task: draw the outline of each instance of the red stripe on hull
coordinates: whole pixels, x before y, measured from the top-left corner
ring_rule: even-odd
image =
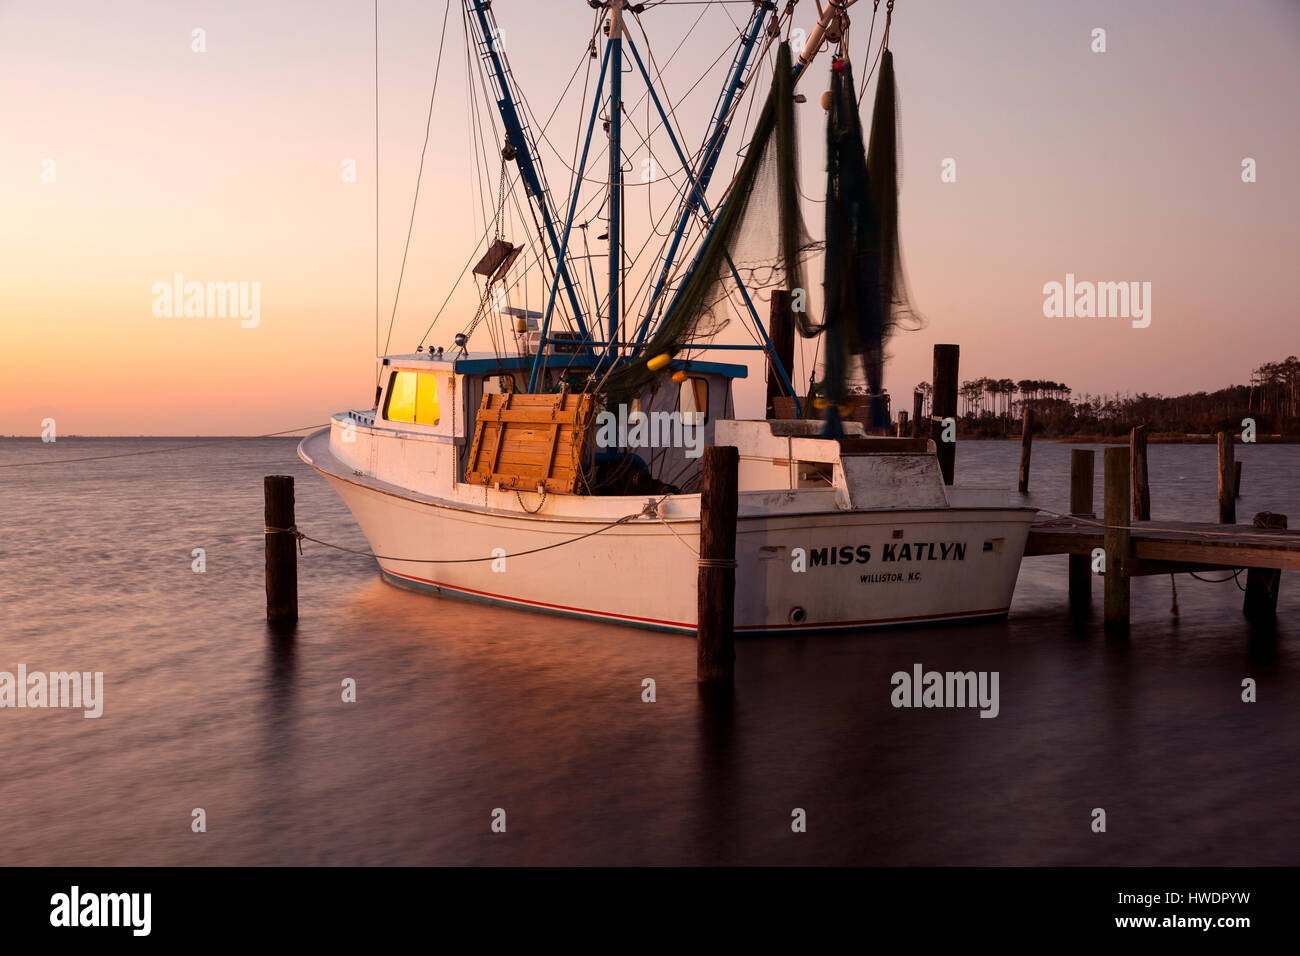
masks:
[[[530,600],[447,584],[385,569],[385,574],[455,593],[461,593],[508,605],[538,608],[561,613],[685,632],[695,632],[695,625],[594,610]],[[785,627],[756,625],[735,627],[737,632],[796,631],[811,631],[860,627],[877,627],[934,621],[947,621],[1007,615],[1009,608],[1001,608],[949,614],[922,615],[884,619],[870,619],[809,624],[799,627]]]

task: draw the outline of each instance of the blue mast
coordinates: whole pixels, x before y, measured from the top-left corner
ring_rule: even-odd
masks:
[[[622,181],[621,127],[622,105],[621,93],[623,17],[624,0],[610,0],[610,30],[608,47],[610,84],[610,114],[609,283],[607,314],[607,357],[616,362],[620,312],[621,247]]]
[[[687,175],[692,188],[693,200],[713,224],[714,218],[709,206],[702,194],[702,189],[692,172],[667,115],[660,101],[636,46],[629,36],[628,47],[647,84],[650,96],[662,119],[670,141]],[[728,254],[727,263],[744,304],[763,339],[762,349],[768,353],[779,379],[795,400],[796,414],[800,414],[800,405],[796,391],[782,362],[776,354],[765,325],[759,316],[742,278]],[[650,324],[647,312],[647,320],[643,324],[638,337],[639,343]],[[725,346],[709,344],[700,348],[725,348]],[[666,266],[671,263],[671,254]]]
[[[578,198],[581,188],[594,127],[600,104],[600,98],[598,94],[593,100],[581,157],[575,175],[573,192],[568,209],[563,236],[559,248],[559,259],[565,259],[576,212],[578,208]],[[546,336],[559,284],[559,274],[557,273],[549,294],[543,321],[541,342],[534,358],[527,391],[532,392],[536,389],[544,360]],[[602,62],[597,88],[601,89],[610,61],[610,49],[607,45]],[[589,269],[592,273],[593,297],[596,289],[593,269],[588,258]],[[599,318],[599,309],[597,304],[597,322]]]
[[[715,107],[710,130],[704,145],[704,159],[693,189],[683,198],[677,217],[676,227],[659,275],[645,309],[646,320],[638,332],[635,342],[642,344],[652,324],[649,320],[664,290],[680,244],[693,216],[705,200],[705,194],[721,152],[722,144],[730,128],[730,112],[736,96],[749,75],[749,58],[767,15],[777,5],[769,0],[759,0],[754,6],[750,21],[734,56],[727,84],[721,92]],[[653,84],[637,54],[637,60],[667,130],[672,136],[672,126],[654,92]]]
[[[570,277],[565,256],[557,237],[550,207],[550,195],[536,160],[536,147],[519,114],[509,68],[497,38],[501,35],[491,11],[491,0],[464,0],[475,16],[472,22],[476,28],[476,40],[482,59],[489,64],[489,77],[495,84],[500,97],[497,103],[509,140],[515,151],[519,170],[527,192],[534,200],[540,212],[544,229],[552,249],[556,251],[555,271],[557,279],[562,283],[580,333],[585,341],[589,336],[583,318],[583,313]],[[539,350],[544,349],[547,331],[545,326],[542,330],[542,344]],[[549,326],[550,312],[548,308],[545,322]]]
[[[549,192],[537,161],[537,147],[522,118],[507,63],[495,40],[498,35],[489,0],[464,0],[473,15],[478,47],[501,97],[497,102],[526,189],[537,204],[549,244],[556,256],[554,276],[543,321],[540,345],[531,370],[529,390],[537,388],[556,297],[562,284],[583,341],[599,367],[604,361],[617,362],[623,297],[622,280],[623,159],[621,149],[623,42],[625,38],[688,177],[689,187],[681,201],[672,238],[635,337],[635,345],[642,345],[653,323],[651,317],[664,296],[673,265],[692,218],[702,211],[709,223],[701,242],[706,242],[717,222],[704,197],[730,127],[732,109],[752,70],[751,56],[768,15],[778,7],[774,0],[755,0],[750,20],[741,36],[725,85],[716,103],[698,175],[690,168],[646,68],[625,30],[624,15],[628,0],[604,0],[610,13],[606,51],[602,59],[600,88],[606,73],[610,75],[609,262],[608,309],[605,342],[600,342],[588,331],[568,267],[567,250],[600,97],[595,98],[562,237],[557,237]],[[763,346],[734,346],[767,352],[783,384],[795,395],[787,373],[772,349],[767,330],[733,265],[728,262],[747,310],[763,338]],[[834,6],[823,12],[823,21],[838,8]],[[676,302],[676,295],[666,308],[671,314]],[[797,77],[805,63],[800,62],[795,70]],[[594,327],[599,328],[599,308]],[[844,7],[857,1],[845,0]],[[707,345],[702,348],[729,348]]]

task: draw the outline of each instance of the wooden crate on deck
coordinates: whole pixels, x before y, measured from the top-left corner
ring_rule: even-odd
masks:
[[[542,394],[484,394],[476,420],[474,438],[466,468],[465,482],[472,484],[492,485],[499,483],[501,488],[535,491],[540,484],[549,493],[572,493],[576,491],[586,447],[592,404],[592,395],[562,392]]]

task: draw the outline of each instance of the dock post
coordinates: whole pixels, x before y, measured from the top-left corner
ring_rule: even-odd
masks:
[[[1150,521],[1150,499],[1147,452],[1147,428],[1139,424],[1132,429],[1130,439],[1132,478],[1132,497],[1133,519],[1143,521]]]
[[[911,428],[912,426],[912,437],[917,438],[926,437],[923,427],[923,408],[924,396],[922,392],[918,391],[914,391],[913,400],[913,406]]]
[[[1242,461],[1234,461],[1234,498],[1240,498],[1241,492]]]
[[[956,441],[942,441],[943,419],[956,417],[958,397],[959,346],[950,344],[938,344],[933,347],[933,363],[931,436],[936,444],[938,458],[945,485],[952,485],[954,480]]]
[[[731,683],[734,679],[734,605],[736,570],[735,550],[738,498],[738,449],[734,446],[711,446],[705,448],[702,463],[703,478],[700,502],[700,553],[698,573],[697,616],[697,680],[701,683]]]
[[[900,409],[896,435],[901,438],[907,437],[909,432],[908,423],[908,412]]]
[[[1091,450],[1072,449],[1071,455],[1070,500],[1070,514],[1077,517],[1096,518],[1093,509],[1095,464],[1095,452]],[[1070,555],[1068,559],[1069,565],[1069,605],[1071,614],[1077,617],[1085,617],[1090,614],[1092,589],[1091,558],[1087,555]]]
[[[1219,524],[1236,524],[1234,489],[1235,485],[1234,448],[1232,433],[1221,431],[1217,433],[1218,455],[1218,486]]]
[[[794,328],[789,293],[783,289],[773,289],[770,297],[769,334],[775,358],[781,363],[787,377],[793,383],[795,375],[793,364],[794,354]],[[771,359],[767,365],[767,418],[776,418],[774,398],[784,395],[784,387]]]
[[[1032,409],[1027,407],[1023,410],[1022,423],[1022,440],[1018,489],[1020,494],[1027,494],[1028,492],[1032,439],[1033,416]]]
[[[1130,457],[1129,448],[1122,447],[1106,447],[1104,454],[1104,543],[1106,563],[1104,582],[1104,621],[1106,629],[1113,632],[1124,632],[1128,630],[1130,614],[1130,583],[1128,572],[1131,543],[1130,520]]]
[[[294,480],[292,476],[272,475],[264,477],[265,558],[265,583],[267,603],[267,621],[273,623],[289,623],[298,621],[298,609]]]
[[[1252,624],[1268,625],[1274,621],[1280,583],[1281,569],[1249,567],[1243,604],[1243,613]],[[1254,516],[1253,527],[1260,529],[1288,529],[1287,516],[1262,511]]]

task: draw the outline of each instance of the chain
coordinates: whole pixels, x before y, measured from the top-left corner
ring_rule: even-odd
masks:
[[[521,509],[530,514],[536,514],[540,512],[545,503],[548,492],[543,486],[540,500],[536,509],[531,511],[524,503],[520,492],[517,488],[515,493]]]
[[[508,143],[502,152],[501,172],[499,184],[498,199],[495,222],[495,239],[503,239],[504,210],[507,192],[507,165],[509,155],[513,153],[513,148]]]

